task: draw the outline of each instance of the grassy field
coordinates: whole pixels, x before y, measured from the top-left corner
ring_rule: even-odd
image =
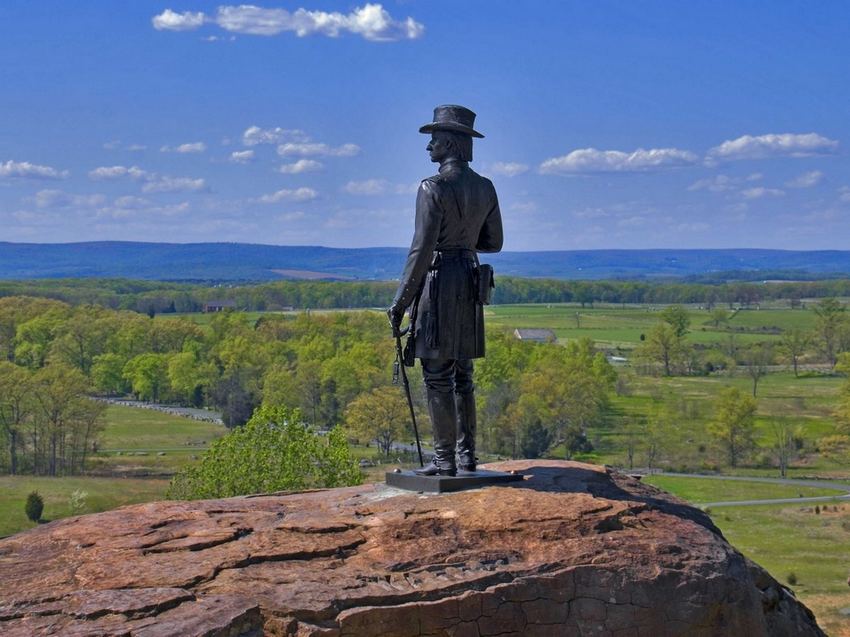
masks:
[[[162,479],[144,479],[84,477],[64,477],[60,478],[21,476],[1,476],[0,481],[0,537],[31,528],[35,526],[25,515],[24,506],[28,493],[38,491],[45,500],[43,515],[44,520],[54,520],[76,514],[100,512],[124,505],[163,499],[169,482]],[[71,510],[70,497],[76,491],[86,492],[85,505],[77,511]]]
[[[850,545],[850,504],[821,504],[817,507],[821,513],[815,513],[814,505],[766,505],[731,507],[713,510],[710,515],[728,541],[745,555],[764,567],[781,583],[793,589],[798,598],[815,612],[820,626],[832,637],[850,637],[850,624],[840,610],[850,608],[850,592],[847,581],[850,568],[846,546]],[[792,490],[791,498],[803,492],[803,488],[777,485],[666,476],[647,476],[644,480],[692,502],[788,497],[788,489]]]
[[[836,496],[844,495],[847,491],[831,489],[753,482],[658,475],[645,476],[643,481],[675,494],[697,506],[710,502],[792,498],[801,497]]]
[[[93,460],[91,468],[95,473],[150,474],[170,475],[187,463],[195,460],[212,441],[224,435],[228,430],[222,425],[197,421],[152,410],[110,405],[106,413],[106,424],[98,454]]]
[[[499,305],[487,307],[488,324],[512,328],[551,328],[560,340],[588,337],[603,347],[632,349],[641,342],[641,334],[646,334],[657,323],[662,306],[616,306],[584,308],[574,304],[528,304],[524,305]],[[715,327],[707,310],[689,307],[691,329],[688,339],[690,343],[707,344],[726,343],[731,336],[737,345],[746,345],[755,342],[776,342],[781,336],[775,332],[793,328],[812,329],[815,323],[815,313],[808,309],[787,309],[741,310],[732,315],[728,322]]]

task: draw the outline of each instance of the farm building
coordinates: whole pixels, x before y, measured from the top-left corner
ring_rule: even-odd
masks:
[[[213,312],[219,312],[230,309],[236,309],[236,303],[233,301],[212,301],[205,303],[203,311],[206,313]]]
[[[518,328],[514,330],[514,336],[519,340],[543,343],[552,343],[556,342],[557,338],[554,332],[550,329],[522,329]]]

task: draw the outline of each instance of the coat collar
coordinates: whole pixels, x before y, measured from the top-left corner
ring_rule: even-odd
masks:
[[[438,173],[443,174],[453,171],[457,171],[462,170],[468,167],[468,162],[461,160],[457,158],[449,158],[444,162],[440,165]]]

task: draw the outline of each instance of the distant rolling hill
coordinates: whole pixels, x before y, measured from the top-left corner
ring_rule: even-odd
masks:
[[[266,281],[287,278],[354,280],[385,280],[398,278],[407,253],[406,249],[388,247],[345,249],[309,246],[279,246],[232,243],[175,244],[132,242],[94,242],[59,244],[0,243],[0,279],[92,277],[120,277],[157,280]],[[705,249],[699,250],[655,249],[649,250],[612,250],[509,252],[481,257],[495,266],[498,275],[568,279],[638,278],[691,278],[727,272],[750,273],[783,273],[789,278],[850,273],[850,251],[794,251],[751,249]]]

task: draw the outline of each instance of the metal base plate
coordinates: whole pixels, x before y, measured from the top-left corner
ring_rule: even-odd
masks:
[[[415,492],[440,493],[451,492],[519,481],[523,480],[523,475],[480,469],[474,472],[460,472],[455,476],[420,476],[409,470],[398,472],[386,472],[386,485]]]

